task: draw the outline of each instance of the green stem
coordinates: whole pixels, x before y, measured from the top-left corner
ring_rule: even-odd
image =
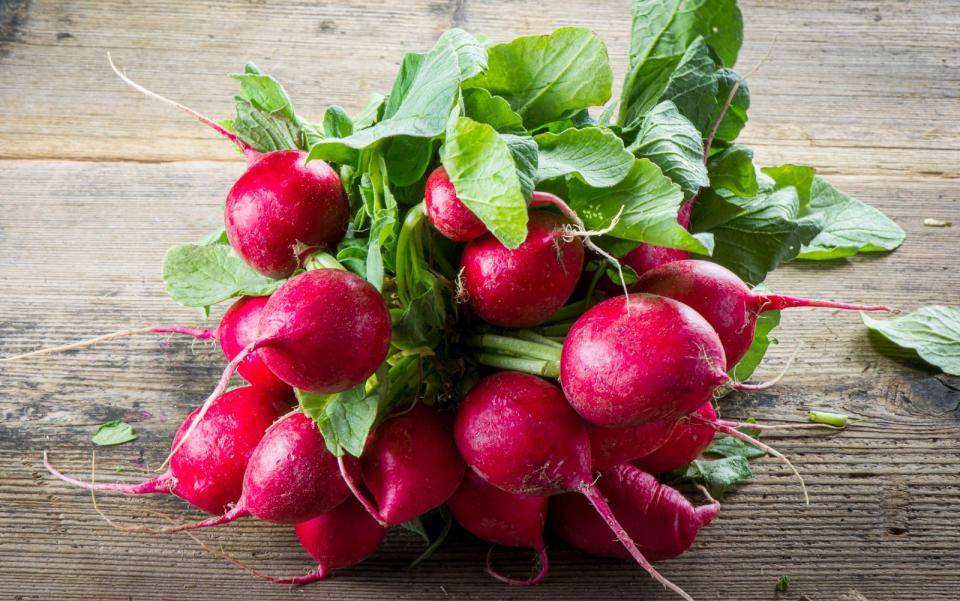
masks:
[[[311,254],[304,264],[306,271],[326,268],[345,270],[346,268],[332,255],[326,252],[321,251]]]
[[[558,348],[562,348],[562,344],[552,339],[531,330],[521,330],[514,332],[515,337],[528,341]]]
[[[593,299],[596,287],[600,280],[606,272],[606,262],[604,262],[599,264],[596,271],[591,279],[584,299],[585,309],[590,307],[594,304]]]
[[[478,363],[492,367],[501,369],[526,373],[555,379],[559,378],[560,369],[558,361],[547,361],[506,356],[490,353],[481,352],[475,354],[474,357]]]
[[[810,411],[808,414],[808,418],[810,422],[823,424],[839,427],[845,427],[848,423],[849,419],[847,415],[826,412]]]
[[[505,336],[490,334],[467,336],[466,343],[470,346],[487,350],[503,351],[520,357],[545,360],[546,361],[560,361],[560,349],[554,344],[542,344]]]
[[[558,323],[540,327],[536,329],[536,332],[547,337],[565,337],[573,325],[573,322],[568,322],[566,323]]]
[[[571,320],[577,318],[584,312],[587,307],[585,301],[577,301],[563,307],[559,310],[547,320],[543,323],[550,324]]]

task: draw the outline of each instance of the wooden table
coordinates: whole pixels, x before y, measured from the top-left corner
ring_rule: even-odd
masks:
[[[628,1],[410,0],[405,2],[207,1],[167,0],[162,2],[2,0],[0,12],[0,356],[148,323],[203,324],[202,316],[167,300],[158,273],[166,247],[195,239],[217,227],[225,191],[244,167],[232,147],[192,120],[124,86],[107,68],[107,50],[133,78],[214,117],[229,116],[236,84],[225,76],[252,59],[284,82],[302,114],[315,118],[331,102],[356,111],[372,91],[387,91],[403,51],[426,49],[443,29],[459,25],[498,40],[574,24],[590,26],[607,42],[619,81],[624,70],[629,28]],[[810,487],[811,506],[803,507],[796,482],[780,463],[758,461],[755,480],[728,497],[719,518],[683,558],[661,565],[664,573],[700,600],[796,599],[802,591],[815,601],[832,601],[852,587],[873,600],[960,599],[960,426],[960,381],[924,367],[908,356],[884,357],[855,314],[803,310],[787,314],[761,377],[777,372],[798,343],[805,345],[787,378],[773,391],[723,400],[724,415],[801,422],[808,407],[847,412],[854,424],[841,434],[768,437],[795,461]],[[130,535],[113,530],[94,512],[89,495],[49,478],[40,464],[44,448],[66,472],[87,476],[95,426],[116,417],[136,423],[139,441],[99,452],[100,479],[141,479],[162,460],[176,425],[210,388],[224,361],[210,344],[142,337],[71,354],[0,366],[0,599],[406,599],[674,599],[632,565],[583,557],[554,544],[549,582],[533,589],[509,589],[487,578],[482,569],[486,547],[456,532],[438,554],[414,571],[403,568],[420,550],[412,537],[397,533],[374,559],[323,584],[295,590],[259,582],[180,536]],[[769,49],[770,57],[750,80],[754,100],[744,138],[763,165],[791,161],[815,166],[841,188],[888,212],[908,232],[907,242],[895,254],[827,263],[790,265],[771,276],[773,288],[794,293],[906,307],[960,301],[957,271],[960,182],[960,7],[951,0],[779,1],[743,1],[747,36],[739,67],[748,72]],[[282,574],[300,573],[311,566],[289,529],[248,521],[198,535],[259,568]],[[122,498],[100,495],[101,509],[119,523],[156,523],[155,509],[182,521],[196,515],[172,498]],[[521,574],[529,563],[526,553],[505,554],[504,567]],[[781,573],[792,577],[791,591],[778,597],[773,588]],[[924,218],[954,220],[954,228],[923,227]]]

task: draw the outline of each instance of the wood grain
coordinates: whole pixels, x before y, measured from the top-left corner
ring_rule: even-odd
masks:
[[[303,114],[316,117],[331,102],[358,109],[369,92],[387,89],[403,51],[426,49],[439,32],[455,24],[500,40],[577,23],[591,27],[607,41],[618,78],[623,72],[629,27],[627,2],[413,1],[407,3],[271,1],[60,2],[7,0],[0,7],[0,356],[143,324],[203,324],[202,317],[167,300],[158,273],[166,247],[198,238],[217,227],[223,194],[243,168],[230,146],[185,117],[124,87],[106,68],[107,50],[138,81],[218,118],[229,114],[235,86],[225,75],[252,59],[284,81]],[[808,407],[848,412],[855,424],[842,434],[769,437],[794,460],[810,486],[811,506],[803,507],[795,481],[779,463],[761,459],[754,482],[729,496],[717,521],[702,533],[693,551],[661,568],[699,600],[796,599],[801,591],[816,601],[831,601],[852,587],[876,601],[957,599],[960,552],[960,380],[938,374],[905,353],[890,358],[882,341],[868,335],[855,314],[797,309],[785,317],[760,378],[777,373],[797,344],[804,344],[799,359],[780,387],[723,401],[724,416],[799,421]],[[459,531],[435,557],[414,571],[403,569],[420,551],[416,539],[396,533],[372,560],[320,585],[294,590],[260,583],[199,548],[187,537],[132,535],[114,531],[94,513],[89,496],[47,477],[39,460],[44,448],[62,469],[85,477],[89,472],[89,437],[99,423],[121,417],[136,424],[139,442],[99,451],[99,479],[138,480],[163,459],[173,429],[210,387],[223,362],[213,346],[172,338],[140,338],[108,344],[79,353],[0,366],[0,598],[5,599],[557,599],[674,599],[631,565],[582,557],[551,540],[552,572],[547,584],[533,589],[507,589],[482,574],[484,547]],[[744,138],[764,164],[790,161],[815,165],[842,189],[887,211],[908,232],[908,242],[893,255],[789,266],[772,275],[776,290],[854,301],[880,301],[908,309],[932,302],[960,304],[955,259],[960,250],[955,228],[924,228],[927,216],[960,222],[959,10],[951,0],[897,0],[770,2],[743,2],[748,37],[739,64],[748,71],[772,48],[771,55],[750,81],[754,100]],[[198,535],[259,568],[288,575],[310,566],[288,528],[246,522]],[[120,523],[160,521],[148,511],[163,511],[179,521],[196,517],[174,499],[99,497],[103,511]],[[525,552],[503,551],[497,555],[504,569],[523,575],[531,560]],[[793,578],[789,594],[777,596],[772,588],[781,573]]]

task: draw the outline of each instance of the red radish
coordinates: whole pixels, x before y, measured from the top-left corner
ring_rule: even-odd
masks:
[[[527,580],[517,580],[504,577],[493,570],[488,558],[487,572],[495,578],[512,585],[536,585],[546,577],[549,567],[543,536],[548,500],[545,496],[511,494],[490,484],[472,471],[468,471],[457,491],[447,502],[447,506],[456,521],[465,529],[478,538],[496,545],[531,548],[537,552],[540,570],[534,577]]]
[[[662,265],[676,261],[687,259],[689,258],[689,252],[684,250],[676,249],[641,243],[638,247],[626,255],[621,259],[624,264],[631,267],[639,276]]]
[[[524,495],[553,495],[565,492],[576,492],[584,495],[631,555],[651,576],[689,601],[690,596],[660,575],[647,560],[615,518],[603,496],[594,484],[591,469],[590,443],[585,424],[567,404],[561,391],[555,386],[535,376],[513,372],[499,372],[483,379],[467,394],[460,406],[455,420],[454,431],[458,449],[469,467],[485,481],[509,493]]]
[[[669,421],[647,423],[629,427],[604,427],[588,424],[588,430],[591,446],[592,466],[594,470],[603,470],[613,466],[647,456],[655,452],[674,436],[672,432],[678,427],[677,423]]]
[[[563,306],[574,290],[583,267],[584,257],[583,245],[579,239],[567,236],[564,231],[565,218],[545,211],[530,211],[527,238],[517,249],[509,250],[490,233],[467,244],[461,259],[463,282],[471,308],[484,321],[500,327],[521,328],[536,326],[544,322]]]
[[[65,481],[87,489],[122,492],[129,494],[164,493],[173,494],[209,513],[220,514],[240,498],[244,474],[250,457],[270,425],[290,407],[293,397],[248,386],[228,391],[214,401],[204,422],[198,426],[195,433],[171,459],[169,468],[160,476],[139,484],[91,484],[65,476],[51,466],[44,453],[44,464],[53,475]],[[181,425],[172,443],[176,446],[197,415],[199,407]]]
[[[725,350],[727,361],[724,369],[732,368],[743,358],[753,341],[757,316],[762,312],[797,307],[822,307],[866,311],[890,311],[890,307],[858,305],[772,294],[756,294],[733,272],[715,263],[699,260],[684,260],[666,264],[644,274],[636,284],[636,290],[668,297],[688,305],[702,315],[718,334]]]
[[[251,455],[244,474],[241,495],[235,506],[224,514],[204,521],[161,529],[129,528],[133,531],[172,532],[215,526],[231,522],[248,515],[267,522],[292,524],[312,519],[335,508],[350,496],[350,492],[340,475],[336,457],[328,451],[319,429],[309,417],[300,412],[290,414],[274,424],[266,433]]]
[[[719,511],[720,505],[716,501],[696,508],[678,491],[667,485],[659,483],[653,476],[629,464],[622,464],[604,471],[597,484],[602,494],[606,497],[613,512],[643,553],[652,561],[667,559],[680,555],[692,545],[700,529],[709,524]],[[617,558],[631,558],[623,547],[610,537],[609,530],[580,495],[566,494],[552,498],[550,509],[551,524],[555,532],[570,545],[592,555]]]
[[[463,203],[458,197],[455,189],[444,167],[440,166],[435,169],[428,178],[425,187],[425,204],[427,216],[436,229],[445,237],[451,240],[465,242],[478,238],[488,231],[486,226]]]
[[[667,440],[656,450],[651,453],[630,461],[634,465],[650,473],[663,473],[687,465],[699,457],[715,438],[716,429],[700,420],[705,420],[712,423],[716,421],[717,415],[711,401],[707,401],[688,418],[683,418],[677,424]]]
[[[724,368],[726,361],[720,340],[707,322],[691,308],[674,300],[648,294],[631,294],[606,300],[592,307],[577,320],[567,335],[561,356],[560,377],[564,392],[573,408],[585,419],[596,425],[622,427],[657,421],[676,420],[696,410],[723,386],[752,390],[757,387],[732,383]]]
[[[223,316],[214,334],[226,358],[230,361],[249,344],[255,340],[261,315],[270,297],[243,297],[233,303]],[[289,390],[289,386],[277,377],[265,364],[258,350],[247,355],[237,367],[237,371],[247,382],[262,388]]]
[[[350,215],[349,206],[338,175],[328,164],[318,160],[306,163],[307,153],[300,150],[280,150],[262,154],[217,123],[189,108],[157,94],[130,80],[117,69],[111,58],[110,65],[122,80],[142,93],[172,105],[195,117],[237,145],[249,161],[247,170],[232,187],[227,196],[224,220],[228,238],[236,253],[255,270],[270,277],[281,278],[289,276],[299,265],[305,250],[333,249],[344,236]]]
[[[465,466],[456,449],[448,417],[438,409],[419,404],[414,408],[391,417],[378,426],[368,441],[359,461],[364,484],[371,492],[379,509],[372,507],[361,492],[352,487],[359,501],[367,505],[372,516],[383,525],[392,526],[411,520],[444,503],[457,489],[464,476]],[[342,474],[349,485],[353,485],[351,475],[345,469]]]

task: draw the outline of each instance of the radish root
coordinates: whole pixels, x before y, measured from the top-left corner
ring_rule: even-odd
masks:
[[[537,573],[529,579],[515,579],[502,575],[495,570],[492,565],[492,554],[497,545],[492,545],[489,549],[486,556],[486,572],[492,577],[501,582],[514,586],[533,586],[538,584],[544,580],[549,570],[549,562],[547,553],[545,548],[536,549],[536,555],[537,563],[539,567]]]
[[[86,340],[53,347],[46,348],[4,358],[0,358],[0,362],[9,362],[31,357],[39,356],[84,348],[100,343],[120,338],[146,334],[167,333],[183,334],[199,339],[216,339],[214,330],[173,326],[152,326],[141,328],[134,328],[115,332],[103,335]]]

